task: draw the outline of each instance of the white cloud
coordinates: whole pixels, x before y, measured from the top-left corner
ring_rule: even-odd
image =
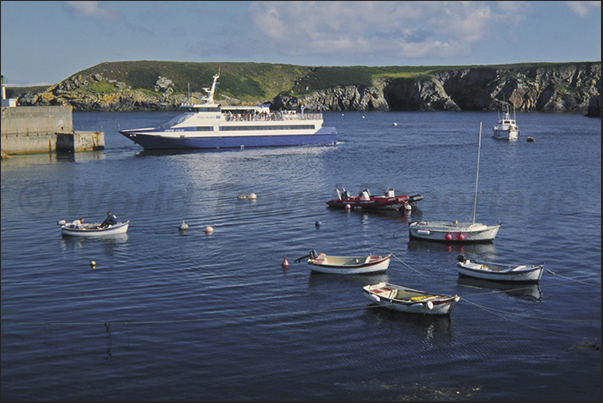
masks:
[[[352,53],[359,56],[370,56],[378,53],[398,57],[416,58],[421,57],[435,57],[444,58],[470,54],[472,44],[486,39],[494,29],[493,25],[499,22],[510,22],[517,24],[523,20],[520,12],[525,7],[524,2],[510,2],[513,4],[498,7],[494,2],[489,2],[373,1],[329,1],[313,2],[298,1],[276,2],[252,2],[247,16],[251,22],[253,31],[261,35],[262,46],[288,54],[304,55],[329,54],[334,56]]]
[[[582,17],[586,16],[592,13],[598,13],[600,16],[601,1],[566,1],[565,3],[567,4],[571,11]]]
[[[104,20],[115,20],[120,19],[118,15],[115,11],[111,11],[107,9],[99,7],[99,2],[95,1],[68,1],[64,3],[66,3],[67,7],[76,17],[81,18],[88,18]]]

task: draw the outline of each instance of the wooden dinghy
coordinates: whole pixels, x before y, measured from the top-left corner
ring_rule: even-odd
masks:
[[[129,225],[129,221],[125,222],[121,222],[114,225],[110,225],[107,227],[101,228],[101,224],[82,224],[80,228],[74,228],[68,223],[61,224],[62,236],[96,237],[123,234],[127,232]]]
[[[452,296],[448,296],[429,293],[385,282],[380,283],[363,287],[364,297],[370,301],[381,306],[397,311],[427,315],[450,315],[456,302],[461,298],[456,295]]]
[[[377,255],[341,256],[326,255],[325,253],[318,254],[314,250],[308,255],[295,260],[297,262],[307,258],[307,262],[313,271],[332,274],[362,274],[383,272],[388,269],[392,254]]]
[[[458,255],[457,269],[460,275],[487,280],[510,282],[538,282],[543,274],[544,268],[544,264],[538,265],[523,265],[496,263],[478,261],[470,259],[467,259],[462,255]]]

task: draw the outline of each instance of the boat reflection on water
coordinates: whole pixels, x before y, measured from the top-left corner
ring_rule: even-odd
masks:
[[[409,333],[423,333],[423,343],[428,346],[437,344],[443,341],[447,343],[454,339],[454,332],[453,321],[450,315],[425,315],[403,312],[390,309],[385,309],[378,305],[366,305],[365,313],[362,318],[369,326],[389,324],[393,324],[396,329],[406,335]]]
[[[110,255],[116,248],[119,249],[127,243],[128,237],[127,232],[122,234],[118,234],[101,237],[70,237],[62,236],[59,241],[60,248],[63,252],[68,253],[76,251],[81,251],[85,250],[86,246],[95,246],[101,245],[106,248],[108,254]]]
[[[388,277],[387,273],[363,274],[351,275],[335,274],[323,273],[311,271],[309,277],[309,287],[317,290],[348,289],[355,289],[357,286],[359,293],[359,301],[363,301],[362,294],[362,287],[368,284],[374,284],[388,281]]]
[[[493,290],[499,290],[504,293],[530,301],[541,302],[542,298],[542,292],[538,283],[531,283],[527,284],[517,283],[503,283],[495,281],[480,279],[464,276],[459,276],[458,283],[460,286],[476,288],[483,288]]]
[[[496,257],[496,246],[492,243],[471,243],[467,244],[457,243],[447,243],[415,239],[411,239],[408,243],[408,251],[428,251],[445,252],[466,253],[471,256],[479,255],[483,259]]]

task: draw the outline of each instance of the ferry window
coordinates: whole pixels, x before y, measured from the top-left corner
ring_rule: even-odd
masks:
[[[272,126],[221,126],[219,130],[225,131],[262,130],[292,130],[309,129],[313,129],[316,127],[313,125],[276,125]]]
[[[213,127],[196,127],[197,131],[212,131],[213,129]]]

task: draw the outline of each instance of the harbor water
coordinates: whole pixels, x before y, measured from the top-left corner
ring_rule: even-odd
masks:
[[[153,126],[167,121],[177,113],[73,113],[74,130],[97,130],[105,132],[105,150],[93,152],[20,156],[2,160],[1,222],[2,346],[2,400],[601,400],[601,121],[577,114],[518,113],[519,141],[511,142],[491,138],[496,112],[427,113],[363,112],[324,113],[325,125],[338,128],[338,145],[201,151],[146,151],[119,134],[116,130]],[[472,219],[479,125],[483,121],[476,221],[488,224],[503,223],[493,243],[476,245],[443,244],[409,240],[408,223],[415,220],[468,220]],[[461,298],[449,318],[406,314],[373,306],[363,297],[362,286],[382,281]],[[544,263],[546,270],[538,284],[517,286],[460,278],[455,267],[458,255],[485,260],[527,264]],[[306,262],[293,262],[313,249],[327,254],[350,255],[393,252],[390,268],[383,274],[347,276],[312,273]],[[420,194],[424,197],[410,213],[332,210],[324,203],[335,197],[338,185],[355,194],[366,188],[376,195],[394,187],[396,194]],[[131,225],[126,235],[94,239],[63,237],[56,222],[84,217],[87,222],[102,222],[108,209]],[[177,229],[184,219],[190,228],[185,232]],[[237,196],[256,193],[257,200]]]

